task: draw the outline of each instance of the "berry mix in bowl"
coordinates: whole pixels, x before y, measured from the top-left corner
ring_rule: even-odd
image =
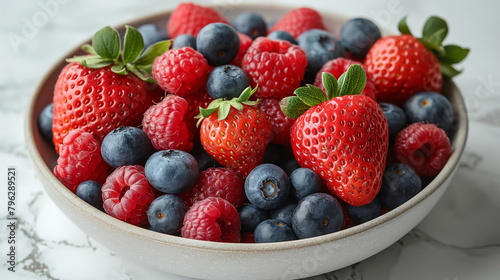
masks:
[[[449,184],[464,149],[467,133],[467,120],[463,99],[450,78],[459,73],[452,65],[462,61],[469,51],[455,45],[442,45],[448,30],[446,21],[434,16],[425,23],[421,38],[413,37],[404,18],[399,25],[401,35],[384,36],[373,22],[364,18],[347,19],[306,8],[236,6],[222,14],[218,8],[183,2],[173,11],[143,19],[118,28],[104,27],[81,48],[65,56],[42,81],[27,112],[26,135],[29,150],[48,194],[68,217],[91,236],[118,254],[169,272],[192,277],[215,279],[292,279],[325,273],[360,261],[388,247],[417,225],[434,206]]]

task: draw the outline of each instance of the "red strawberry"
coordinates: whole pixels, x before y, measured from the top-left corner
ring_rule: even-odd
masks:
[[[258,37],[249,48],[243,58],[242,64],[242,68],[248,75],[252,87],[258,87],[255,97],[281,99],[284,97],[292,95],[294,90],[299,87],[304,75],[307,64],[307,59],[306,54],[302,48],[287,41],[270,39],[265,37]]]
[[[205,26],[211,23],[220,22],[229,24],[229,22],[216,10],[210,7],[207,7],[192,3],[180,3],[172,13],[168,21],[166,28],[170,37],[174,38],[182,34],[190,34],[196,37],[199,31]]]
[[[322,81],[322,73],[327,72],[333,75],[338,80],[342,74],[347,71],[348,67],[354,64],[358,64],[362,66],[366,73],[366,69],[362,63],[352,60],[344,58],[336,58],[325,63],[317,74],[314,83],[314,85],[320,88],[325,91]],[[375,87],[371,79],[368,75],[365,87],[360,94],[364,95],[376,100],[375,91]]]
[[[257,102],[248,100],[255,91],[248,88],[242,92],[241,97],[230,100],[215,99],[205,110],[200,110],[202,118],[200,133],[200,139],[203,146],[208,153],[223,166],[232,168],[238,172],[241,176],[246,177],[250,171],[261,163],[267,146],[271,136],[271,124],[267,115],[253,106]]]
[[[463,49],[457,46],[441,46],[448,29],[444,20],[432,16],[425,25],[422,38],[414,38],[406,25],[405,17],[400,24],[400,31],[404,34],[393,36],[383,37],[374,44],[366,56],[365,63],[367,74],[375,82],[377,102],[387,102],[399,105],[403,104],[406,100],[414,94],[423,91],[441,92],[443,75],[451,77],[459,73],[457,70],[453,69],[452,64],[457,63],[464,59],[468,53],[468,49]]]
[[[146,52],[140,56],[141,48],[130,40],[124,44],[124,51],[119,51],[120,39],[117,31],[107,27],[97,32],[92,46],[86,44],[83,48],[92,54],[68,59],[69,63],[60,73],[55,85],[53,100],[54,105],[53,140],[57,152],[64,137],[73,129],[82,129],[92,134],[100,143],[107,133],[121,126],[137,126],[141,124],[142,116],[146,109],[162,96],[161,89],[154,84],[149,72],[140,69],[151,65],[155,56],[168,48],[170,42],[166,41],[155,44],[156,52]],[[127,27],[126,34],[130,37],[140,38],[140,33],[132,27]]]
[[[338,85],[332,75],[327,73],[323,75],[327,96],[318,88],[310,85],[295,90],[296,95],[282,100],[282,107],[286,115],[293,118],[297,118],[291,132],[291,143],[297,162],[303,167],[310,168],[319,175],[332,193],[351,205],[358,206],[371,202],[379,192],[381,185],[388,147],[388,124],[381,108],[373,99],[358,94],[363,90],[366,78],[363,68],[356,64],[350,67]]]
[[[280,100],[276,99],[262,99],[257,105],[257,107],[268,115],[271,121],[272,129],[273,134],[271,143],[285,145],[290,145],[290,135],[291,129],[295,121],[294,119],[289,118],[285,116],[280,107]]]
[[[298,8],[292,10],[279,19],[273,26],[268,33],[278,30],[282,30],[288,32],[295,38],[304,32],[311,29],[326,29],[323,23],[321,15],[316,11],[310,8]]]

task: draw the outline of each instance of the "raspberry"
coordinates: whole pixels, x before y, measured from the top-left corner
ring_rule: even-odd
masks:
[[[109,175],[102,187],[102,193],[105,212],[118,219],[134,225],[142,226],[147,225],[148,221],[147,215],[147,211],[151,202],[156,198],[153,190],[145,176],[143,167],[139,165],[131,165],[129,166],[123,166],[116,169]]]
[[[207,92],[206,87],[203,87],[195,93],[189,96],[185,97],[188,104],[188,110],[184,118],[187,121],[191,124],[190,127],[194,139],[199,139],[199,129],[196,127],[197,119],[193,118],[200,113],[199,108],[207,108],[210,103],[214,100]]]
[[[241,239],[240,243],[255,243],[254,237],[254,233],[252,232],[241,232]]]
[[[326,29],[323,23],[321,15],[316,11],[312,9],[308,8],[298,8],[291,11],[286,14],[275,23],[268,33],[279,30],[285,31],[292,35],[295,39],[304,32],[311,29],[320,29],[324,30]]]
[[[217,197],[210,197],[203,200],[196,202],[187,212],[184,219],[184,224],[181,230],[182,236],[186,238],[211,241],[239,243],[241,226],[238,213],[235,207],[225,199]]]
[[[237,208],[243,204],[245,198],[244,189],[244,179],[234,170],[227,168],[208,168],[208,169],[200,173],[197,181],[194,187],[188,191],[179,195],[185,202],[188,207],[192,206],[195,203],[209,197],[219,197],[225,199]]]
[[[416,171],[419,176],[426,177],[437,175],[446,163],[452,152],[450,141],[444,130],[438,127],[434,124],[413,123],[401,131],[396,137],[394,145],[394,150],[397,160],[410,166]]]
[[[91,133],[86,132],[82,129],[77,129],[69,132],[64,138],[62,142],[59,146],[59,157],[57,160],[57,165],[54,169],[54,173],[68,189],[75,193],[78,186],[81,182],[88,180],[96,181],[102,184],[105,180],[108,173],[109,167],[102,158],[98,141],[94,139]]]
[[[304,75],[307,64],[307,60],[306,53],[298,46],[294,45],[287,41],[275,40],[264,37],[258,37],[249,48],[243,58],[242,67],[249,77],[252,88],[258,86],[257,92],[253,95],[258,98],[269,98],[280,99],[292,95],[294,90],[299,87]]]
[[[219,12],[212,8],[199,5],[192,3],[180,3],[172,13],[167,24],[167,31],[171,38],[174,38],[182,34],[190,34],[196,37],[199,31],[208,24],[217,22],[228,23],[228,22]]]
[[[342,74],[347,71],[348,67],[354,64],[358,64],[362,66],[366,73],[366,67],[361,63],[354,60],[343,58],[337,58],[326,62],[318,72],[314,81],[314,85],[320,88],[324,91],[324,87],[322,81],[322,72],[327,72],[333,75],[338,80]],[[364,95],[369,97],[375,100],[376,96],[375,95],[375,86],[371,78],[372,77],[367,76],[366,84],[364,90],[359,95]]]
[[[188,104],[184,98],[171,94],[169,94],[159,103],[150,107],[144,114],[144,117],[142,123],[143,129],[150,139],[155,149],[160,150],[174,149],[178,150],[189,151],[193,148],[193,140],[191,123],[186,118],[188,110]]]
[[[238,32],[238,34],[240,41],[240,46],[239,51],[237,56],[230,64],[240,67],[241,67],[241,65],[243,57],[251,45],[253,41],[249,36],[242,33]]]
[[[280,107],[280,100],[276,99],[262,99],[257,105],[259,109],[263,111],[269,116],[271,121],[272,129],[273,134],[271,142],[275,144],[290,145],[290,132],[295,120],[285,116]]]
[[[172,49],[159,56],[154,60],[152,68],[152,75],[162,89],[174,94],[181,96],[186,96],[195,92],[205,85],[209,70],[208,63],[202,54],[190,47],[185,47],[178,49]]]

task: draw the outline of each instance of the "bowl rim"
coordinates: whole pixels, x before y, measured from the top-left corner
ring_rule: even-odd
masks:
[[[75,53],[78,48],[72,48],[66,55],[56,60],[52,66],[39,81],[26,107],[24,125],[25,140],[28,151],[39,174],[44,177],[51,186],[43,186],[52,188],[59,192],[62,197],[79,209],[86,212],[107,225],[128,233],[153,242],[202,250],[211,250],[219,252],[254,252],[281,251],[306,247],[317,246],[360,234],[376,228],[381,225],[395,219],[420,203],[435,192],[453,173],[459,163],[466,144],[468,133],[468,117],[463,96],[453,81],[448,79],[450,91],[456,102],[455,110],[456,121],[458,125],[454,139],[454,146],[451,156],[441,171],[418,194],[400,206],[368,222],[325,235],[285,242],[263,243],[227,243],[197,240],[160,233],[126,223],[96,209],[79,198],[61,183],[45,163],[37,147],[35,137],[37,126],[36,120],[38,116],[34,115],[34,109],[42,89],[65,62],[63,60]],[[117,28],[122,28],[127,24],[131,25],[135,22],[143,22],[163,15],[167,15],[174,10],[170,9],[157,13],[151,14],[117,26]],[[320,11],[321,15],[325,18],[333,18],[346,21],[346,17],[333,12]],[[294,8],[293,6],[282,6],[273,4],[267,6],[284,10]],[[261,5],[244,4],[237,7],[256,7]],[[224,5],[210,5],[216,8],[224,8]]]

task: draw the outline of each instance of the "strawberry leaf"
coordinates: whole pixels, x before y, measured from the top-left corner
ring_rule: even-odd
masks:
[[[243,110],[243,106],[242,103],[235,101],[237,100],[233,98],[233,99],[229,101],[229,104],[235,108],[239,111],[242,111]]]
[[[405,15],[400,21],[398,25],[398,28],[401,33],[401,34],[412,35],[412,34],[408,26],[406,21],[407,17]]]
[[[222,102],[219,107],[218,110],[218,119],[220,120],[224,120],[228,115],[230,111],[231,107],[230,103],[228,102]]]
[[[92,46],[93,45],[88,44],[85,44],[80,48],[84,51],[88,53],[93,55],[97,55],[97,54]]]
[[[461,71],[456,70],[452,65],[451,63],[441,62],[440,63],[441,67],[441,71],[444,76],[451,78],[461,73]]]
[[[209,116],[213,113],[219,108],[215,107],[217,108],[208,108],[204,109],[200,107],[200,114],[202,118],[205,118]]]
[[[136,67],[130,64],[127,64],[126,67],[127,70],[134,74],[142,80],[147,82],[156,84],[157,83],[155,79],[151,77],[150,72],[148,72],[139,67]]]
[[[94,36],[92,43],[92,46],[96,53],[103,58],[111,59],[115,60],[119,58],[120,52],[120,40],[119,35],[117,31],[108,26],[98,31]]]
[[[292,119],[296,119],[310,108],[311,107],[307,105],[297,96],[290,96],[283,98],[280,102],[280,106],[282,111],[287,117]]]
[[[324,92],[319,88],[315,86],[308,84],[304,87],[300,87],[295,90],[294,93],[297,96],[301,99],[303,103],[309,106],[314,106],[319,104],[325,101],[327,101],[327,98]]]
[[[468,54],[470,50],[471,49],[465,48],[464,48],[454,45],[447,45],[445,46],[444,47],[444,54],[438,56],[438,59],[443,62],[450,63],[452,64],[461,62]]]
[[[114,60],[103,58],[97,55],[91,55],[89,56],[79,56],[68,59],[65,60],[68,62],[77,62],[79,63],[83,66],[92,69],[96,69],[106,67],[112,64]]]
[[[248,101],[250,98],[256,91],[258,87],[257,85],[253,90],[250,86],[246,88],[245,88],[240,95],[236,100],[236,102],[242,103]]]
[[[335,97],[338,96],[338,83],[336,78],[331,74],[327,72],[323,72],[322,75],[322,82],[325,89],[326,94],[328,98],[328,100],[330,100]]]
[[[127,69],[123,63],[118,63],[120,64],[116,64],[111,67],[111,71],[117,74],[122,75],[126,75],[127,73]]]
[[[366,74],[363,68],[358,64],[352,64],[348,69],[339,79],[339,96],[350,95],[356,95],[360,94],[363,90],[366,84]]]
[[[136,29],[132,27],[127,25],[124,37],[123,56],[123,62],[126,63],[133,62],[141,53],[144,47],[144,42],[141,33]]]
[[[170,47],[171,43],[170,39],[165,41],[161,41],[154,44],[145,49],[142,54],[134,63],[135,65],[140,66],[148,65],[153,64],[155,58],[161,55],[166,52]]]
[[[444,40],[448,33],[448,27],[446,21],[438,17],[434,16],[431,16],[426,22],[423,28],[422,38],[427,38],[432,42],[440,46]]]

